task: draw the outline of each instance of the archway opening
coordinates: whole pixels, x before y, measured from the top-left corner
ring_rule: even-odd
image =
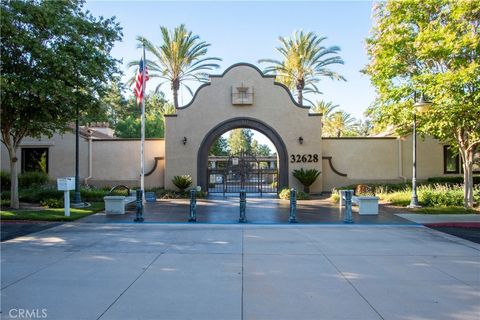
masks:
[[[250,118],[234,118],[221,123],[209,131],[203,140],[199,150],[197,168],[198,185],[209,192],[234,193],[244,190],[250,193],[276,193],[283,188],[288,186],[288,155],[284,142],[275,130],[268,125],[258,120]],[[239,143],[232,143],[228,147],[228,138],[232,135],[239,136],[251,133],[251,144],[241,144],[241,138]],[[215,158],[215,153],[220,154],[221,158]],[[226,147],[223,139],[227,140]],[[231,178],[230,186],[228,183]]]
[[[276,147],[269,138],[257,130],[246,128],[237,128],[228,131],[218,137],[209,149],[208,164],[208,193],[237,193],[244,189],[247,193],[270,194],[274,194],[278,193],[278,159]]]

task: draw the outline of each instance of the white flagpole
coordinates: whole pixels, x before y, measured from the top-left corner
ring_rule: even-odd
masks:
[[[146,94],[145,89],[145,80],[146,66],[145,51],[145,47],[143,43],[142,42],[143,52],[143,59],[142,82],[142,99],[141,122],[141,182],[142,198],[142,202],[145,203],[144,178],[144,151],[145,129],[145,98]]]

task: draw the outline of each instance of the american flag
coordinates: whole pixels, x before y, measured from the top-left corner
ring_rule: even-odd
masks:
[[[143,59],[141,59],[139,65],[138,71],[137,73],[135,86],[134,91],[135,95],[137,98],[137,103],[139,104],[142,102],[144,90],[146,88],[142,88],[143,84],[143,76],[144,66],[145,68],[145,84],[149,79],[148,73],[148,69],[145,65]]]

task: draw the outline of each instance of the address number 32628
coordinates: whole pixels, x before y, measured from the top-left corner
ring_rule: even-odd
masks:
[[[309,163],[313,162],[315,163],[319,161],[319,157],[318,154],[294,154],[290,155],[290,162],[293,163],[305,163],[309,162]]]

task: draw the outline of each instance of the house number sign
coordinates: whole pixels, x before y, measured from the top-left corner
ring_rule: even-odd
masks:
[[[318,154],[293,154],[291,155],[290,156],[290,163],[309,163],[313,162],[315,163],[319,161],[319,157]]]

